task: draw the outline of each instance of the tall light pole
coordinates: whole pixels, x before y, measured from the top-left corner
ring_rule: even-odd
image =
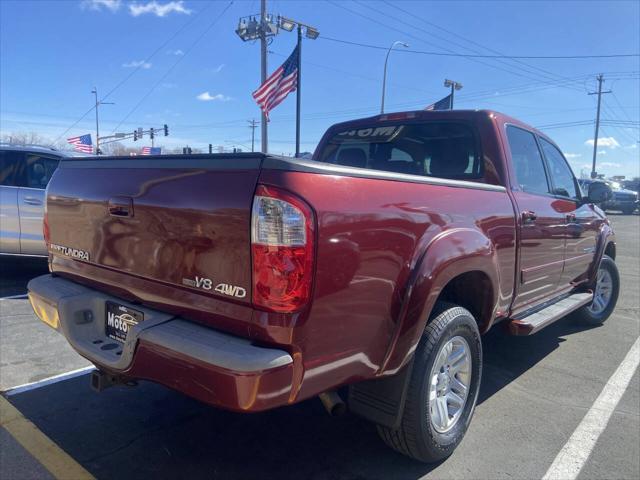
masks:
[[[95,110],[96,132],[96,155],[100,155],[99,143],[100,139],[99,134],[99,115],[98,111],[99,109],[99,105],[104,104],[115,104],[112,102],[100,102],[98,99],[98,94],[97,89],[95,86],[92,91],[90,92],[94,94],[95,102]]]
[[[261,52],[261,84],[264,83],[267,77],[267,49],[269,37],[277,35],[278,29],[274,16],[266,13],[266,0],[261,0],[261,9],[259,15],[252,15],[240,18],[236,33],[244,41],[251,41],[260,40]],[[267,154],[268,146],[268,141],[267,118],[263,111],[261,119],[261,134],[262,152]]]
[[[453,80],[445,79],[444,84],[445,87],[449,87],[451,88],[450,99],[450,110],[453,110],[454,100],[454,92],[455,90],[459,90],[463,88],[462,84]]]
[[[384,113],[385,98],[386,88],[386,84],[387,68],[389,56],[391,52],[395,46],[400,45],[406,48],[410,47],[407,43],[399,41],[395,41],[389,48],[386,55],[384,66],[381,102],[381,114]]]
[[[266,0],[261,0],[261,7],[260,16],[261,22],[260,33],[261,55],[261,85],[264,84],[267,77],[267,36],[265,26],[264,24],[266,19]],[[267,119],[266,114],[262,111],[261,118],[261,149],[264,154],[268,153],[268,138]]]

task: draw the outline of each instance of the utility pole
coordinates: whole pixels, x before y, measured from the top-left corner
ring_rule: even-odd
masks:
[[[255,136],[255,130],[257,127],[257,121],[254,119],[250,120],[249,121],[249,129],[250,127],[252,131],[251,138],[251,151],[254,152]]]
[[[454,92],[455,90],[459,90],[463,88],[462,84],[453,80],[445,79],[444,85],[445,87],[449,87],[451,88],[450,99],[450,110],[453,110],[454,100]]]
[[[97,89],[98,88],[94,87],[91,93],[93,93],[95,98],[95,110],[96,132],[96,156],[101,154],[99,147],[100,138],[99,135],[99,115],[98,111],[99,109],[99,105],[103,104],[107,104],[112,105],[115,103],[111,102],[100,102],[98,99],[98,94]]]
[[[264,24],[266,15],[266,0],[261,0],[261,14],[260,19],[261,25],[260,32],[261,54],[261,86],[266,81],[267,75],[267,38]],[[262,111],[261,122],[261,147],[262,153],[267,153],[268,149],[268,140],[267,119],[266,114]]]
[[[601,98],[602,94],[607,93],[611,93],[611,90],[606,91],[602,92],[602,86],[604,79],[602,74],[597,76],[598,85],[598,92],[589,92],[588,95],[598,95],[597,102],[597,108],[595,130],[594,143],[592,164],[591,177],[593,179],[597,177],[596,166],[597,149],[599,130],[600,117],[601,105]]]

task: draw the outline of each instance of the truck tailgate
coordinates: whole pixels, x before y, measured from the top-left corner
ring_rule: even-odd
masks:
[[[252,201],[263,158],[257,154],[244,156],[211,156],[123,158],[77,159],[63,161],[48,187],[47,218],[50,234],[50,252],[56,257],[64,257],[171,286],[192,290],[242,303],[249,303],[251,298],[250,226]],[[92,267],[90,282],[100,283]],[[75,271],[82,273],[80,266]]]

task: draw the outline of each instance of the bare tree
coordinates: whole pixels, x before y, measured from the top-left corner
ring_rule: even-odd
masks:
[[[69,145],[63,142],[57,142],[36,132],[12,132],[8,134],[2,134],[1,138],[1,142],[10,144],[23,146],[28,145],[36,145],[51,148],[58,150],[69,150],[71,149]]]

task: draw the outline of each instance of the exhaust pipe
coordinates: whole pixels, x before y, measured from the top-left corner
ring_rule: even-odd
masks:
[[[323,405],[329,414],[333,416],[339,416],[345,413],[347,408],[345,402],[341,398],[336,391],[332,390],[320,394],[319,397]]]

